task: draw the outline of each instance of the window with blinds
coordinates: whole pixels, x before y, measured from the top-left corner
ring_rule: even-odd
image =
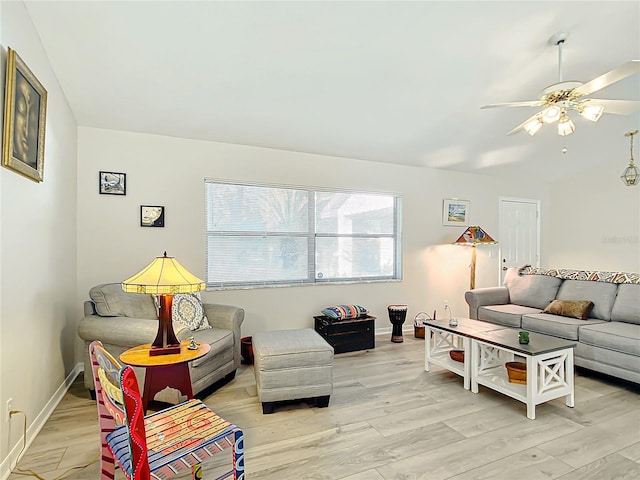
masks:
[[[385,194],[320,190],[292,187],[229,183],[206,179],[206,283],[209,288],[246,287],[388,280],[401,278],[401,197]]]

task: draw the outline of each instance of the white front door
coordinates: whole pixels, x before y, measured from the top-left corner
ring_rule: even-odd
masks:
[[[539,266],[540,241],[539,220],[540,201],[536,200],[509,198],[499,198],[499,244],[500,254],[501,284],[504,279],[504,275],[508,267],[520,267],[526,265]]]

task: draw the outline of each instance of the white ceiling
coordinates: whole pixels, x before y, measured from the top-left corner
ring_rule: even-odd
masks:
[[[565,30],[569,35],[562,52],[564,80],[588,81],[632,59],[640,59],[640,2],[456,1],[388,2],[285,2],[143,1],[83,2],[27,2],[26,6],[79,125],[259,146],[392,163],[549,180],[566,177],[576,170],[610,163],[613,175],[619,175],[629,159],[629,142],[624,133],[640,126],[640,113],[624,116],[605,114],[597,124],[575,117],[576,133],[560,138],[554,126],[545,126],[534,138],[523,132],[510,136],[505,134],[535,112],[531,107],[479,110],[483,104],[537,99],[541,88],[558,81],[558,49],[546,43],[552,34]],[[640,100],[640,74],[636,74],[593,95],[598,98]]]

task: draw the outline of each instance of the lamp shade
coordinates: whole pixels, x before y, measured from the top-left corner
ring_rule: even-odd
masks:
[[[572,134],[575,130],[575,126],[571,119],[567,115],[563,115],[559,120],[558,125],[558,134],[562,136],[566,136]]]
[[[539,131],[543,124],[543,122],[540,118],[536,117],[526,123],[523,127],[527,132],[529,135],[533,136]]]
[[[147,266],[139,272],[122,282],[122,290],[128,293],[153,294],[165,294],[192,293],[206,289],[206,284],[200,279],[189,272],[173,257],[168,257],[165,251],[164,256],[157,257]]]
[[[470,268],[470,289],[474,289],[475,287],[476,254],[476,246],[480,244],[495,244],[499,243],[495,240],[480,227],[478,226],[469,226],[463,233],[453,244],[459,245],[472,246],[472,254]]]
[[[604,107],[599,105],[587,105],[579,110],[579,113],[585,118],[589,120],[594,122],[598,121],[604,112]]]
[[[478,244],[495,244],[499,243],[495,240],[479,226],[469,226],[463,233],[453,244],[474,246]]]

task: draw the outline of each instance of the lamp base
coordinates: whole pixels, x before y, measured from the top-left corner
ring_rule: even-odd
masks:
[[[149,355],[151,356],[155,356],[180,353],[181,349],[181,344],[175,345],[168,345],[160,347],[153,346],[150,348]]]
[[[181,349],[180,341],[177,338],[173,329],[171,312],[173,295],[169,294],[161,294],[159,300],[159,323],[156,337],[152,344],[149,354],[151,356],[155,356],[180,353]]]

